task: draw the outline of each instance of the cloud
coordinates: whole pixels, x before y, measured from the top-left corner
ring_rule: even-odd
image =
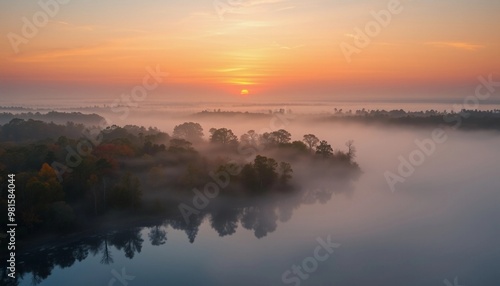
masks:
[[[93,32],[101,31],[106,32],[129,32],[140,33],[144,34],[149,32],[144,30],[139,29],[121,28],[117,28],[95,25],[78,25],[68,22],[62,21],[58,21],[50,20],[49,23],[51,25],[56,29],[65,31],[69,31],[82,32],[82,31]]]
[[[68,22],[62,21],[58,21],[50,20],[49,23],[50,24],[55,26],[60,29],[69,30],[77,30],[94,31],[97,27],[98,26],[92,25],[76,25]]]
[[[435,47],[446,48],[452,48],[465,50],[470,51],[476,51],[484,47],[483,45],[473,44],[474,43],[460,42],[427,42],[426,45],[430,45]]]
[[[50,49],[28,53],[23,53],[16,56],[12,58],[13,61],[20,62],[50,62],[58,60],[63,60],[69,57],[78,57],[94,55],[101,53],[103,49],[110,48],[106,45],[96,45],[94,46],[86,46],[74,48],[68,48]]]
[[[248,68],[245,68],[242,67],[238,68],[231,68],[215,69],[210,71],[215,71],[221,73],[229,73],[237,71],[241,71],[248,70]]]
[[[10,58],[13,62],[22,62],[26,63],[35,62],[35,63],[44,62],[67,61],[71,59],[84,59],[82,58],[94,59],[98,57],[101,59],[107,59],[113,56],[129,55],[133,52],[150,52],[153,50],[161,50],[163,47],[151,47],[153,46],[142,44],[146,41],[155,39],[154,38],[140,37],[131,37],[127,38],[110,39],[104,42],[95,44],[89,44],[68,48],[52,48],[21,53]]]

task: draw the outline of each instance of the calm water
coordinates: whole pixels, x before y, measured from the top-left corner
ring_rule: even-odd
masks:
[[[32,253],[23,264],[37,274],[27,273],[19,285],[31,285],[35,279],[43,285],[327,285],[500,285],[500,246],[497,241],[500,234],[500,181],[499,177],[500,137],[498,133],[478,132],[448,132],[449,140],[436,148],[405,182],[396,185],[396,192],[391,192],[384,177],[384,171],[396,171],[399,163],[398,156],[406,157],[416,148],[413,140],[428,138],[431,130],[378,129],[374,127],[351,126],[347,127],[317,125],[306,129],[338,145],[347,138],[354,139],[358,150],[358,162],[365,173],[349,187],[340,187],[332,182],[320,182],[326,189],[308,191],[299,198],[270,198],[242,211],[237,204],[205,216],[198,229],[186,229],[171,221],[153,226],[133,228],[86,238],[65,247]],[[322,261],[313,259],[316,249],[329,239],[338,244],[330,254],[323,249],[318,250]],[[301,134],[304,127],[292,124],[286,128],[293,134]],[[305,267],[310,273],[303,270],[303,279],[293,273],[293,265]],[[123,271],[125,279],[119,275]]]

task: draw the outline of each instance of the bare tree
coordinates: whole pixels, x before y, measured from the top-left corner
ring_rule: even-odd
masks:
[[[345,144],[348,148],[348,150],[347,154],[350,160],[354,159],[356,156],[356,149],[353,143],[355,142],[352,140],[350,140],[345,143]]]

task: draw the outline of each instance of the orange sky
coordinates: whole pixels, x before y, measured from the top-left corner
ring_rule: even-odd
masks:
[[[323,91],[335,97],[335,91],[364,90],[397,88],[403,94],[406,86],[409,93],[415,88],[443,86],[454,92],[453,87],[475,82],[478,75],[500,73],[499,1],[477,1],[453,0],[429,1],[401,1],[398,7],[400,12],[392,15],[388,25],[370,39],[370,44],[362,48],[348,62],[340,47],[341,43],[356,47],[356,28],[364,30],[367,23],[374,20],[372,11],[388,10],[391,1],[351,1],[339,0],[317,1],[255,0],[231,1],[227,0],[179,1],[126,1],[111,0],[104,3],[96,1],[70,1],[66,4],[58,4],[58,12],[48,18],[46,25],[40,27],[33,37],[13,48],[12,33],[22,37],[23,16],[32,21],[34,14],[43,11],[35,2],[30,3],[0,4],[1,34],[5,35],[0,43],[0,93],[15,90],[20,93],[26,85],[49,84],[57,90],[58,86],[76,84],[80,86],[131,85],[138,83],[144,76],[146,67],[159,65],[170,76],[162,85],[170,85],[179,94],[192,92],[182,87],[195,86],[218,92],[238,95],[242,89],[247,89],[253,94],[292,90],[306,92]],[[213,4],[218,3],[219,11]]]

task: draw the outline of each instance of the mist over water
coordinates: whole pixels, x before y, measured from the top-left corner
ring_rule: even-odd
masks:
[[[128,285],[296,285],[292,283],[284,283],[281,276],[294,265],[301,265],[303,260],[311,255],[318,244],[317,239],[331,237],[332,241],[340,244],[325,262],[319,262],[316,270],[300,281],[300,285],[445,285],[444,281],[458,278],[459,285],[499,285],[500,248],[498,241],[500,226],[497,219],[500,215],[500,182],[498,169],[500,160],[500,133],[495,131],[468,131],[446,130],[449,139],[439,145],[404,182],[397,183],[393,193],[384,175],[387,170],[397,174],[401,156],[408,159],[411,152],[418,148],[414,141],[430,138],[433,128],[394,127],[351,123],[313,122],[301,119],[293,113],[286,116],[287,120],[275,122],[274,127],[283,128],[292,133],[292,140],[302,140],[302,135],[312,133],[331,144],[334,149],[346,150],[345,141],[353,139],[357,150],[356,161],[363,172],[349,190],[337,190],[327,201],[296,205],[290,220],[277,222],[277,229],[258,239],[252,231],[239,226],[234,234],[222,237],[210,226],[210,221],[207,217],[200,227],[195,242],[190,244],[184,232],[167,225],[167,240],[164,245],[154,246],[148,241],[149,226],[140,230],[144,243],[141,251],[130,260],[114,248],[114,264],[100,265],[98,257],[91,256],[66,269],[54,268],[52,274],[39,285],[92,285],[105,285],[113,277],[110,270],[125,267],[128,274],[136,277]],[[133,124],[157,127],[171,135],[173,127],[187,120],[202,124],[206,137],[210,128],[228,127],[238,136],[252,129],[258,132],[273,127],[269,117],[249,119],[241,116],[206,116],[192,115],[185,109],[159,106],[150,110],[133,109],[125,120],[116,119],[116,114],[102,112],[105,117],[114,116],[113,123],[118,125]],[[75,281],[71,275],[82,271],[94,273],[93,277],[82,277]],[[305,178],[300,176],[303,185],[318,185],[313,177]],[[321,181],[321,185],[335,185],[336,178]],[[258,106],[261,110],[281,108],[273,106]],[[20,285],[31,285],[28,277]],[[232,106],[226,110],[239,110]],[[96,278],[100,284],[94,284]]]
[[[334,108],[346,110],[369,109],[375,109],[396,110],[403,109],[407,111],[423,111],[433,109],[439,111],[452,110],[454,104],[463,104],[464,96],[435,99],[436,98],[420,98],[401,100],[394,98],[372,97],[368,99],[364,98],[346,97],[339,96],[334,99],[320,99],[316,100],[304,99],[283,99],[270,97],[260,98],[235,96],[227,97],[225,101],[210,100],[210,98],[194,99],[180,97],[175,101],[171,100],[172,96],[162,99],[166,95],[150,95],[143,101],[135,102],[129,106],[139,119],[142,113],[153,112],[168,112],[176,114],[188,114],[208,110],[220,109],[222,111],[257,112],[267,113],[271,110],[283,108],[290,109],[299,114],[332,113]],[[112,113],[112,107],[118,105],[127,105],[127,101],[123,99],[123,90],[117,92],[92,96],[70,97],[66,94],[62,96],[58,95],[33,97],[29,94],[21,95],[3,94],[0,98],[0,107],[18,107],[29,108],[41,111],[54,110],[85,110],[100,113]],[[491,98],[480,102],[479,110],[487,110],[498,108],[500,99]]]
[[[377,1],[214,0],[196,1],[66,1],[58,0],[0,1],[0,93],[0,209],[5,209],[0,220],[0,286],[178,286],[500,286],[500,57],[499,48],[500,0],[430,1],[393,0]]]

